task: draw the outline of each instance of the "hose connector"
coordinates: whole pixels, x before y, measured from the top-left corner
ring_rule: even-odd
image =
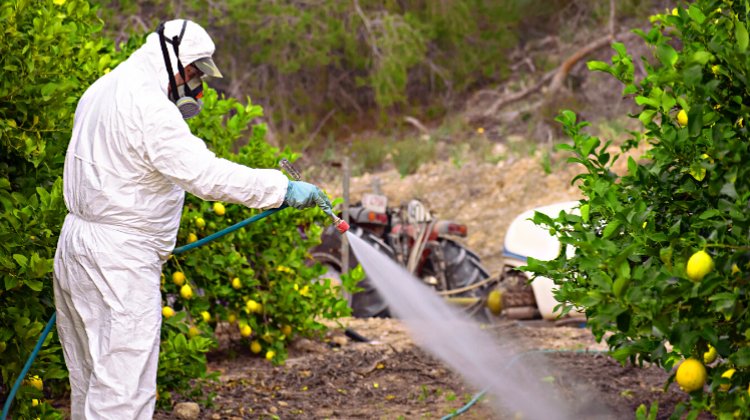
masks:
[[[347,232],[348,231],[350,227],[348,223],[344,220],[334,215],[331,215],[334,225],[339,232],[339,233],[343,234]]]

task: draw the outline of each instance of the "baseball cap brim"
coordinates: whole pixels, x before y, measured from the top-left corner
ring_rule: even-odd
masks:
[[[213,61],[211,57],[205,57],[195,60],[193,63],[204,75],[215,78],[223,78],[223,76],[216,65]]]

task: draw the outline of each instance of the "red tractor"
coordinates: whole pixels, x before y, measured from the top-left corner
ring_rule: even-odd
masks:
[[[489,292],[489,273],[481,265],[479,257],[455,239],[467,236],[467,225],[445,220],[436,220],[419,200],[412,200],[399,207],[388,207],[386,197],[366,193],[361,203],[349,207],[350,232],[360,237],[404,267],[416,277],[442,294],[458,300],[463,299],[470,303],[467,308],[470,313],[484,315],[485,309],[482,298]],[[327,276],[336,281],[342,272],[357,267],[358,261],[350,251],[348,267],[343,267],[341,237],[334,226],[329,226],[322,235],[322,243],[311,251],[313,258],[328,267]],[[355,317],[389,317],[389,309],[367,277],[357,285],[364,290],[347,297]]]

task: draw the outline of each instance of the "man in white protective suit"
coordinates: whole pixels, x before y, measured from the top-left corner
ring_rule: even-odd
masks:
[[[216,47],[205,29],[190,21],[173,19],[148,36],[146,43],[125,61],[91,85],[79,101],[64,167],[64,199],[69,212],[63,225],[54,262],[54,286],[58,331],[70,377],[72,419],[150,419],[154,413],[161,320],[160,272],[176,243],[185,191],[207,200],[232,202],[255,208],[277,208],[283,204],[300,209],[317,205],[330,213],[330,201],[318,187],[302,182],[290,181],[278,170],[249,168],[217,157],[192,133],[184,120],[200,112],[202,89],[201,77],[222,77],[211,57]]]

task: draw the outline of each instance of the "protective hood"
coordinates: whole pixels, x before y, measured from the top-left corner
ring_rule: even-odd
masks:
[[[200,25],[188,20],[179,48],[180,60],[184,67],[200,59],[211,58],[215,50],[215,45],[208,34]],[[165,95],[168,93],[169,78],[160,45],[158,33],[154,32],[147,36],[146,43],[135,52],[131,56],[127,61],[137,61],[139,66],[147,66],[155,77],[154,78]],[[184,19],[166,21],[164,35],[169,39],[180,34]],[[169,44],[167,49],[174,73],[177,73],[177,63],[173,48]]]

